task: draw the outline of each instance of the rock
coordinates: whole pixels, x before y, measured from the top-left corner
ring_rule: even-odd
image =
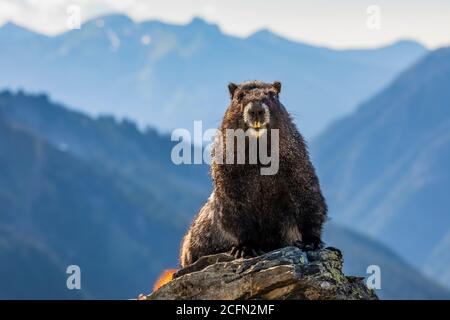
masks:
[[[253,299],[305,299],[309,300],[328,299],[341,299],[345,300],[366,299],[378,299],[373,290],[367,289],[362,277],[345,276],[342,272],[343,260],[341,252],[337,249],[329,247],[315,251],[304,252],[295,247],[286,247],[254,258],[244,259],[236,259],[225,253],[203,257],[191,265],[174,273],[174,279],[149,295],[147,299],[151,300],[182,299],[201,300],[205,299],[218,300]]]

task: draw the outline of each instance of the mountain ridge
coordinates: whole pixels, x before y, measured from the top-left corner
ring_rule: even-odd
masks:
[[[137,21],[125,14],[117,13],[112,13],[110,14],[102,14],[88,19],[83,22],[82,25],[96,25],[99,20],[104,20],[112,22],[111,19],[115,22],[119,21],[123,24],[148,25],[155,25],[167,27],[185,27],[191,25],[204,25],[213,27],[214,29],[218,29],[227,36],[243,40],[262,36],[263,38],[267,37],[272,38],[274,37],[284,41],[303,45],[314,48],[320,48],[332,51],[350,51],[379,50],[389,47],[395,46],[408,45],[418,46],[422,48],[426,48],[421,42],[410,38],[402,38],[385,43],[370,47],[357,47],[359,46],[344,48],[346,49],[329,47],[325,45],[317,45],[304,41],[291,39],[271,30],[270,28],[261,28],[253,32],[246,36],[235,36],[231,34],[224,33],[216,23],[210,22],[199,16],[194,16],[188,23],[173,23],[158,19],[141,20]],[[57,37],[62,35],[68,32],[72,32],[77,30],[70,30],[58,32],[57,34],[49,35],[39,32],[10,20],[4,22],[4,24],[0,26],[0,30],[4,29],[8,31],[11,30],[20,30],[50,38]]]
[[[184,25],[176,25],[158,21],[136,22],[123,15],[107,16],[92,19],[82,25],[80,30],[72,30],[52,37],[36,36],[24,41],[0,30],[0,45],[7,49],[0,53],[0,87],[19,88],[37,92],[42,91],[48,92],[58,100],[78,107],[82,111],[91,115],[110,114],[120,118],[129,118],[139,123],[139,127],[152,126],[165,133],[176,128],[189,128],[195,120],[202,120],[207,127],[217,127],[228,100],[226,85],[229,81],[239,82],[254,79],[270,81],[279,80],[283,82],[283,98],[288,108],[292,112],[307,138],[314,136],[330,121],[351,111],[356,104],[386,85],[401,70],[412,63],[428,51],[418,43],[403,42],[374,49],[348,50],[337,50],[316,46],[287,39],[273,33],[261,32],[245,38],[240,38],[223,33],[218,26],[197,18]],[[14,69],[8,61],[12,55],[16,61]],[[126,99],[121,91],[127,91]]]
[[[442,248],[447,248],[446,239],[450,222],[445,212],[448,169],[445,164],[450,158],[450,121],[448,84],[450,80],[450,48],[441,48],[429,54],[403,73],[387,88],[360,106],[355,113],[333,124],[313,143],[312,148],[318,170],[331,210],[335,210],[335,221],[377,238],[397,251],[409,263],[422,270],[437,281],[445,279],[448,287],[450,278],[445,268],[450,263]],[[440,246],[441,253],[433,257],[429,255]],[[417,239],[415,244],[409,239]]]
[[[9,124],[0,111],[0,209],[0,227],[3,231],[0,237],[0,260],[3,266],[0,273],[1,284],[0,297],[7,299],[38,299],[119,298],[146,288],[147,279],[157,274],[162,267],[170,262],[167,253],[177,249],[177,244],[162,240],[179,231],[176,221],[161,220],[161,216],[170,215],[171,210],[152,195],[135,186],[131,182],[110,174],[99,165],[85,162],[64,151],[59,150],[42,139],[34,136],[20,126]],[[83,273],[83,291],[69,291],[66,287],[66,267],[73,264],[79,265]],[[126,272],[132,272],[135,276],[125,277]]]

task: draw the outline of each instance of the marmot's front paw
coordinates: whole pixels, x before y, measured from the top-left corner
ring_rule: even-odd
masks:
[[[323,242],[319,241],[320,242],[306,243],[302,242],[304,241],[299,240],[295,242],[294,245],[303,251],[312,251],[322,249],[324,246]]]
[[[241,246],[234,246],[229,253],[237,259],[239,258],[243,258],[254,257],[259,255],[264,254],[264,252],[260,250],[252,248],[248,246],[243,245]]]

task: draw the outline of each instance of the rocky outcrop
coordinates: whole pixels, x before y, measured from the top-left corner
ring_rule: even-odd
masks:
[[[168,299],[222,299],[226,300],[245,299],[306,299],[310,300],[325,299],[342,299],[346,300],[359,299],[377,299],[375,293],[366,287],[362,277],[345,276],[342,272],[343,260],[341,252],[334,248],[327,248],[315,251],[304,252],[295,247],[286,247],[257,257],[246,259],[236,259],[225,253],[203,257],[190,266],[180,270],[174,275],[174,279],[149,295],[147,299],[153,300]]]

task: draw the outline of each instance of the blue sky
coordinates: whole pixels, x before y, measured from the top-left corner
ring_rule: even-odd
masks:
[[[67,10],[68,5],[77,4],[81,9],[82,21],[103,14],[113,12],[124,12],[135,20],[159,19],[168,22],[184,24],[188,22],[195,16],[203,17],[210,22],[217,23],[224,32],[240,36],[246,36],[261,28],[268,28],[291,39],[339,48],[379,46],[396,40],[405,38],[418,40],[427,46],[433,48],[450,44],[450,0],[373,0],[369,1],[363,0],[280,0],[276,1],[254,0],[167,0],[161,1],[142,0],[0,0],[0,26],[8,20],[46,34],[55,34],[66,30]],[[371,5],[376,5],[379,10],[379,28],[368,27],[367,22],[374,14],[366,12]]]

